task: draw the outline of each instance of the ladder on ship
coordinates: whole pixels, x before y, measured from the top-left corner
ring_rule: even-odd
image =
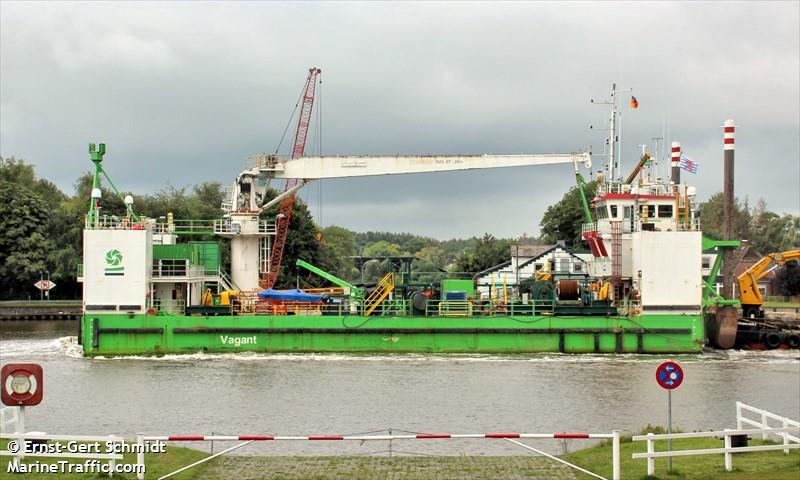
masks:
[[[690,219],[690,207],[688,197],[684,195],[681,195],[680,191],[676,187],[674,192],[676,200],[675,201],[675,220],[676,230],[691,230]]]
[[[614,291],[614,300],[618,306],[622,299],[621,264],[621,253],[622,221],[611,221],[612,259],[612,284]]]
[[[364,301],[364,316],[370,316],[376,309],[389,295],[394,289],[396,281],[394,272],[390,272],[380,280],[375,289],[368,295]]]

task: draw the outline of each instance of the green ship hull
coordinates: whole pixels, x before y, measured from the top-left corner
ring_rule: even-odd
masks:
[[[579,353],[698,353],[706,340],[702,315],[664,314],[645,314],[633,317],[583,316],[504,316],[456,318],[416,316],[386,316],[374,317],[330,315],[283,315],[279,316],[249,315],[207,316],[85,313],[81,321],[80,339],[86,356],[156,355],[202,352],[321,352],[370,353],[525,353],[548,352]]]

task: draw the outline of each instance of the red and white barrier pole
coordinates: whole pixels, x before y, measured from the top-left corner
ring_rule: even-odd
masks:
[[[620,431],[616,430],[609,434],[605,433],[594,434],[590,433],[481,433],[469,434],[431,433],[376,435],[309,435],[295,436],[273,435],[173,435],[149,436],[137,435],[137,443],[143,453],[145,442],[192,442],[215,441],[238,441],[242,443],[163,476],[162,480],[212,459],[223,454],[258,441],[361,441],[420,440],[449,439],[503,439],[525,448],[536,452],[583,472],[598,478],[604,478],[583,468],[519,442],[514,439],[612,439],[612,480],[620,480]],[[137,465],[144,465],[144,453],[137,455]],[[145,474],[141,474],[138,478],[143,479]]]
[[[522,439],[612,439],[614,434],[564,433],[536,434],[532,433],[491,433],[469,434],[431,433],[424,433],[420,434],[380,435],[318,435],[296,436],[266,435],[176,435],[164,436],[144,436],[145,441],[193,442],[212,441],[374,441],[440,439],[503,439],[507,438]]]

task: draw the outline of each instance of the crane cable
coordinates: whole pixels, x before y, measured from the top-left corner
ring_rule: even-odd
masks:
[[[294,117],[298,109],[298,107],[303,98],[305,90],[305,85],[301,90],[300,94],[290,117],[287,123],[281,138],[276,148],[274,153],[277,155],[280,148],[283,142]]]
[[[317,119],[316,123],[317,131],[317,152],[320,157],[322,154],[322,117],[321,113],[322,109],[322,78],[320,73],[319,75],[319,81],[317,93]],[[322,228],[322,179],[319,179],[317,183],[317,198],[318,206],[317,204],[318,221],[320,229]]]

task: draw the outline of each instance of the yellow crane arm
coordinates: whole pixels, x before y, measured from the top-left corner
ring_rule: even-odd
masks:
[[[800,249],[796,249],[783,252],[769,254],[764,257],[738,277],[739,292],[740,302],[744,305],[750,305],[759,306],[763,304],[763,297],[758,287],[758,281],[768,273],[773,265],[782,265],[787,261],[800,259]]]
[[[636,177],[651,158],[649,153],[645,152],[640,159],[639,163],[635,167],[631,173],[628,177],[625,182],[627,184],[632,184]]]

